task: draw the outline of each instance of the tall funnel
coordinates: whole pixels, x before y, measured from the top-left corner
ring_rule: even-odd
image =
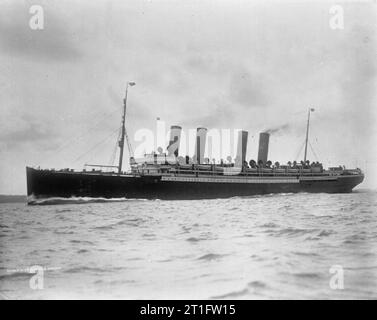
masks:
[[[239,131],[238,133],[237,152],[235,160],[235,164],[237,167],[241,167],[245,161],[246,157],[247,146],[248,136],[248,132],[246,131]]]
[[[197,128],[196,140],[195,151],[195,158],[197,163],[200,164],[204,163],[204,156],[206,140],[207,133],[207,129],[205,128]]]
[[[259,136],[259,140],[258,159],[258,163],[260,160],[263,161],[263,164],[266,164],[268,156],[269,140],[269,138],[270,134],[266,132],[262,132]]]
[[[167,148],[168,154],[168,156],[173,156],[178,157],[179,152],[180,140],[182,127],[174,125],[170,127],[170,137],[169,144]]]

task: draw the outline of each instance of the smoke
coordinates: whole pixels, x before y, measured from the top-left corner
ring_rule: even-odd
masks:
[[[282,133],[288,131],[290,129],[290,125],[289,124],[286,124],[276,127],[269,129],[263,131],[270,134]]]

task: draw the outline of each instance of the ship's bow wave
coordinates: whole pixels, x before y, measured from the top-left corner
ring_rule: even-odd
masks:
[[[114,202],[133,201],[142,201],[145,199],[141,199],[119,198],[104,198],[100,197],[96,198],[90,197],[73,197],[67,198],[59,197],[55,197],[37,198],[33,196],[28,196],[27,201],[28,205],[45,205],[68,204],[77,204],[100,203]]]

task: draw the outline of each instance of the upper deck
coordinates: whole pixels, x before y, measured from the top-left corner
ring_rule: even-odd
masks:
[[[362,171],[359,169],[348,169],[341,167],[336,167],[325,170],[320,167],[313,167],[309,168],[299,167],[295,168],[284,166],[277,168],[255,168],[228,166],[223,166],[212,164],[205,165],[201,164],[182,165],[178,163],[174,165],[168,164],[163,164],[139,163],[132,166],[131,172],[133,175],[144,176],[154,176],[158,175],[165,176],[185,176],[189,177],[208,176],[223,176],[252,177],[329,177],[349,175],[361,175]]]

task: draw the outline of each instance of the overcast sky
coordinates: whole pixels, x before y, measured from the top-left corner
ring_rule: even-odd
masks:
[[[17,194],[26,192],[25,165],[81,168],[84,163],[108,163],[115,147],[126,81],[134,81],[138,84],[129,91],[128,129],[131,136],[140,128],[154,129],[157,116],[167,123],[181,125],[185,130],[202,126],[209,128],[241,128],[249,131],[248,158],[256,158],[258,132],[282,126],[282,130],[271,136],[269,159],[284,162],[295,158],[304,140],[307,108],[314,107],[310,133],[311,143],[318,159],[326,165],[359,166],[371,174],[377,165],[376,84],[376,2],[350,2],[218,1],[128,1],[8,1],[0,0],[0,178],[0,193]],[[44,10],[44,30],[31,30],[29,7],[38,3]],[[344,10],[344,28],[333,30],[330,26],[330,7],[339,3]],[[369,176],[365,185],[375,187],[377,182]],[[309,148],[309,160],[317,159]],[[85,153],[102,141],[95,149]]]

